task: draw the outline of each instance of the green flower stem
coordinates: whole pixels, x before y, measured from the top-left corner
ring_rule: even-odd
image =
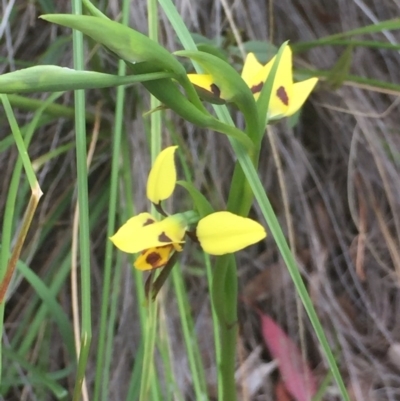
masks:
[[[212,292],[213,303],[216,310],[219,321],[221,348],[221,354],[220,363],[222,395],[221,401],[231,401],[236,400],[236,385],[234,376],[235,372],[236,348],[238,331],[237,316],[237,300],[238,296],[237,279],[237,268],[235,259],[233,255],[227,255],[217,259],[214,272]],[[236,165],[234,174],[231,185],[231,191],[229,195],[227,209],[232,212],[240,215],[247,216],[253,201],[253,194],[252,189],[248,184],[243,171],[242,166]],[[257,163],[256,156],[252,157],[248,156],[251,161],[252,166]]]
[[[211,303],[211,308],[213,323],[213,330],[215,346],[215,355],[217,366],[220,366],[221,354],[221,343],[219,333],[219,329],[218,318],[214,302]],[[211,289],[214,282],[213,273],[209,254],[204,253],[204,260],[206,268],[207,279],[209,287]],[[217,369],[217,382],[222,383],[221,369]],[[222,399],[222,386],[218,386],[218,400]]]
[[[235,365],[236,355],[236,345],[238,332],[237,315],[237,287],[236,264],[233,255],[225,255],[218,258],[215,264],[211,291],[212,301],[218,320],[220,343],[220,355],[218,355],[220,378],[218,393],[220,401],[236,401]]]

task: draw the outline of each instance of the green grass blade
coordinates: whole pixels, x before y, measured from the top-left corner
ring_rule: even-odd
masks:
[[[121,76],[90,71],[81,71],[63,67],[48,65],[40,65],[4,74],[0,76],[0,92],[4,94],[13,93],[28,93],[65,91],[79,89],[88,89],[112,87],[123,85],[127,85],[159,79],[175,77],[173,73],[159,72],[135,75]]]
[[[99,339],[97,351],[96,372],[94,395],[93,398],[95,401],[100,399],[104,400],[108,400],[108,389],[113,341],[113,330],[114,322],[109,315],[108,311],[110,299],[110,292],[111,282],[117,283],[118,278],[120,275],[121,267],[118,262],[116,268],[120,274],[112,276],[114,246],[108,239],[106,243],[102,297],[101,314],[100,318]],[[110,193],[108,209],[107,238],[113,235],[115,228],[118,195],[119,169],[119,165],[121,150],[121,140],[123,132],[123,118],[125,95],[126,87],[119,87],[117,90],[117,99],[116,103],[114,131],[112,147],[112,159],[110,183]],[[129,7],[129,1],[123,1],[122,24],[128,25]],[[123,77],[126,73],[126,65],[123,61],[119,61],[118,70],[118,75]],[[114,296],[110,307],[115,313],[117,300]],[[116,293],[115,283],[113,293]]]
[[[379,32],[386,30],[393,30],[400,29],[400,19],[395,19],[391,20],[388,20],[374,24],[351,30],[344,32],[342,32],[324,37],[318,40],[319,43],[326,42],[331,42],[329,41],[347,37],[365,34],[369,34]]]
[[[190,314],[190,304],[187,296],[181,269],[181,267],[178,263],[172,270],[172,276],[179,312],[189,365],[194,388],[195,398],[198,401],[204,401],[208,400],[205,376],[203,363],[202,363],[200,351],[198,347],[198,340],[195,332],[192,318]]]
[[[79,232],[79,253],[80,257],[81,289],[81,348],[78,357],[78,368],[75,386],[73,396],[73,401],[78,401],[80,398],[81,391],[84,378],[92,335],[91,320],[91,293],[90,270],[90,240],[88,188],[87,180],[88,176],[87,166],[85,106],[85,94],[83,90],[78,90],[74,92],[75,106],[75,128],[76,150],[77,174],[78,198],[78,204],[80,217]],[[83,37],[82,33],[73,30],[73,46],[74,68],[79,71],[84,69],[84,60]],[[82,6],[80,0],[72,0],[72,7],[73,13],[78,15],[82,13]]]
[[[313,41],[303,42],[298,42],[295,44],[291,45],[292,50],[296,53],[305,51],[315,47],[324,46],[345,46],[362,47],[380,49],[394,50],[396,51],[400,50],[400,45],[379,41],[364,40],[344,39],[335,39],[325,42],[321,42],[317,40]]]
[[[16,353],[4,347],[4,355],[12,360],[16,362],[28,372],[29,376],[32,376],[32,379],[37,381],[50,390],[58,400],[67,400],[68,395],[68,391],[47,374],[44,373],[39,369],[33,366],[26,361],[26,359],[21,357]]]
[[[42,300],[44,305],[57,324],[58,326],[65,345],[70,355],[74,357],[75,353],[73,339],[73,331],[68,317],[54,296],[52,292],[44,283],[37,274],[36,274],[25,264],[20,261],[17,265],[19,271],[30,284]]]
[[[27,176],[28,181],[30,185],[31,189],[38,187],[38,183],[28,154],[24,142],[23,138],[19,129],[18,124],[16,120],[10,104],[6,95],[0,95],[3,105],[5,111],[12,131],[14,136],[14,139],[18,149],[19,155],[21,158],[24,169]]]

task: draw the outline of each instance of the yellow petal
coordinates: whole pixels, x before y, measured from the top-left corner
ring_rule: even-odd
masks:
[[[204,251],[213,255],[221,255],[238,251],[261,240],[266,237],[266,233],[264,227],[257,222],[253,220],[236,215],[229,212],[217,212],[209,215],[199,221],[196,232],[199,241]]]
[[[246,58],[244,64],[241,76],[248,86],[251,88],[259,82],[254,81],[259,78],[261,77],[257,77],[258,73],[262,70],[263,67],[261,63],[259,63],[254,54],[255,53],[249,53]]]
[[[283,50],[275,77],[268,110],[268,117],[273,118],[282,117],[286,115],[292,101],[293,88],[292,57],[292,52],[289,46],[286,46]],[[276,56],[265,66],[268,73],[269,74],[275,60]]]
[[[114,245],[124,252],[131,253],[136,253],[151,248],[173,244],[184,243],[183,239],[186,231],[186,226],[184,221],[176,215],[168,217],[162,221],[156,222],[154,218],[147,213],[143,213],[128,220],[117,232],[114,236],[110,238]],[[152,221],[147,217],[150,216]]]
[[[209,92],[213,93],[213,86],[214,84],[212,76],[209,74],[187,74],[187,76],[191,82],[193,84],[208,91]]]
[[[176,184],[176,170],[174,160],[174,153],[178,146],[170,146],[162,151],[157,157],[149,174],[147,185],[147,196],[149,200],[155,204],[159,204],[163,200],[167,199],[172,193]]]
[[[293,86],[292,100],[286,115],[289,116],[293,114],[300,109],[314,88],[319,78],[311,78],[304,81],[296,83]]]
[[[137,249],[136,241],[138,234],[146,226],[153,223],[157,221],[153,216],[148,213],[142,213],[138,215],[131,218],[122,226],[120,228],[114,236],[110,237],[110,239],[114,244],[118,248],[123,251],[129,253],[135,253],[141,251],[146,248]]]
[[[140,270],[150,270],[158,268],[165,266],[170,258],[171,254],[174,250],[174,245],[167,245],[167,246],[152,248],[146,250],[141,253],[134,263],[134,267]]]

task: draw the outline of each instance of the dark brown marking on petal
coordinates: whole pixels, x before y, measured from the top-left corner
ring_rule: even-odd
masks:
[[[221,91],[217,85],[213,84],[211,84],[210,88],[212,93],[219,98],[220,98],[221,92]]]
[[[148,218],[143,224],[143,226],[146,226],[154,223],[155,221],[154,219]]]
[[[166,232],[163,232],[159,235],[158,240],[161,242],[174,242],[164,233]]]
[[[161,256],[156,252],[150,252],[146,257],[146,263],[154,267],[157,266],[157,262],[159,262],[161,258]]]
[[[287,106],[289,105],[289,99],[285,89],[283,86],[281,86],[277,89],[276,93],[277,97],[281,100],[284,105]]]
[[[255,85],[250,88],[252,93],[255,94],[261,92],[262,89],[264,85],[264,82],[260,82],[259,84]]]

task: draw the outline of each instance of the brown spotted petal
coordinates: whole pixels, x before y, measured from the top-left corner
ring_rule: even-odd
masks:
[[[139,256],[134,263],[134,267],[140,270],[150,270],[163,267],[165,266],[170,258],[171,254],[174,250],[174,245],[167,245],[167,246],[151,248],[144,251]]]

